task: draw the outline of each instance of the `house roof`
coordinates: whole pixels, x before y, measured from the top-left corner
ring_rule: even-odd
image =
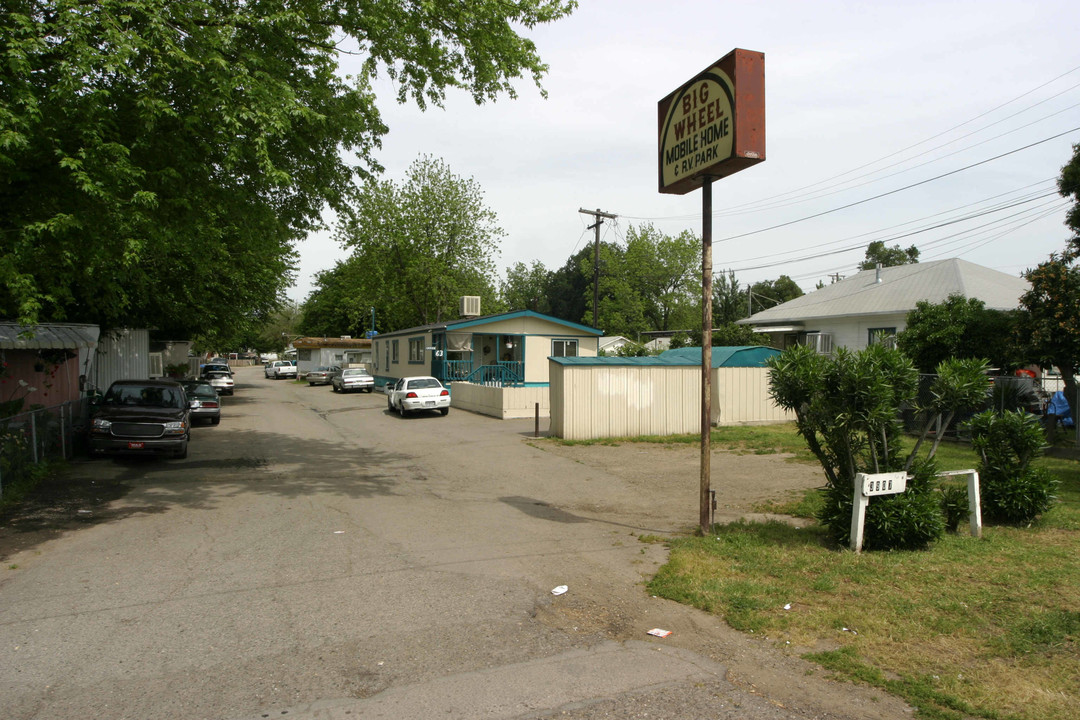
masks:
[[[989,309],[1010,310],[1018,307],[1020,296],[1030,288],[1026,280],[960,259],[954,258],[863,271],[838,282],[737,321],[741,324],[763,325],[782,324],[826,318],[906,313],[914,309],[918,301],[943,302],[951,295],[957,294],[982,300]]]
[[[11,350],[68,349],[96,347],[100,332],[98,325],[60,323],[26,326],[9,322],[0,322],[0,349]]]
[[[666,351],[658,356],[632,357],[551,357],[550,360],[562,365],[589,366],[701,366],[701,347]],[[739,346],[735,347],[712,347],[712,367],[764,367],[766,357],[780,354],[779,350],[762,346]]]
[[[381,334],[376,338],[381,338],[431,332],[441,330],[455,331],[503,320],[515,319],[524,317],[535,318],[558,324],[600,337],[604,334],[598,329],[529,310],[523,310],[470,318],[464,318],[414,327]]]

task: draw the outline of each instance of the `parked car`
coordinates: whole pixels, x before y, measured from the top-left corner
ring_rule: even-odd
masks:
[[[232,377],[232,373],[228,366],[214,365],[208,365],[203,368],[201,376],[201,380],[210,384],[221,395],[230,395],[234,394],[234,381]]]
[[[280,379],[286,377],[296,378],[297,374],[297,368],[291,361],[283,360],[278,360],[272,362],[265,367],[265,377],[275,379]]]
[[[165,454],[180,458],[186,458],[190,433],[190,409],[187,396],[181,384],[171,380],[120,380],[113,382],[94,412],[91,419],[89,445],[91,455],[120,454]]]
[[[336,392],[348,392],[353,391],[372,392],[374,388],[374,379],[364,368],[347,368],[334,375],[332,379],[332,389]]]
[[[310,386],[330,384],[333,377],[341,371],[340,366],[319,366],[306,374],[305,378]]]
[[[388,394],[388,407],[391,411],[395,410],[402,416],[410,412],[424,410],[437,410],[444,416],[448,414],[451,400],[449,390],[442,385],[438,379],[428,376],[414,376],[399,379]]]
[[[181,383],[188,397],[192,422],[199,420],[206,420],[215,425],[220,424],[221,406],[220,398],[216,390],[210,383],[197,380],[182,380]]]

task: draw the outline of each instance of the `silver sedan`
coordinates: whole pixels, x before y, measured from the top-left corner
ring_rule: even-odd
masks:
[[[334,375],[331,381],[332,385],[332,389],[336,392],[348,392],[353,391],[372,392],[374,387],[374,379],[364,368],[347,368]]]

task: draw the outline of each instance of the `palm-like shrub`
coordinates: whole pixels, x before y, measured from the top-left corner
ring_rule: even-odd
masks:
[[[1032,462],[1041,455],[1044,441],[1043,431],[1037,417],[1021,411],[1007,411],[1000,413],[986,411],[972,417],[970,424],[973,446],[979,456],[978,470],[980,475],[982,510],[986,519],[1000,522],[1020,524],[1029,523],[1054,504],[1058,479],[1042,468],[1033,467]]]

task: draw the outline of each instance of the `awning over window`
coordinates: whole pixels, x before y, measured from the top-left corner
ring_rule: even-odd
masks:
[[[446,333],[446,348],[448,351],[469,352],[473,351],[472,342],[472,333]]]
[[[95,325],[61,324],[48,324],[27,327],[13,323],[0,323],[0,349],[13,350],[69,349],[97,347],[99,327]]]
[[[751,328],[754,333],[761,333],[796,332],[804,330],[804,328],[800,326],[790,325],[784,326],[755,326]]]

